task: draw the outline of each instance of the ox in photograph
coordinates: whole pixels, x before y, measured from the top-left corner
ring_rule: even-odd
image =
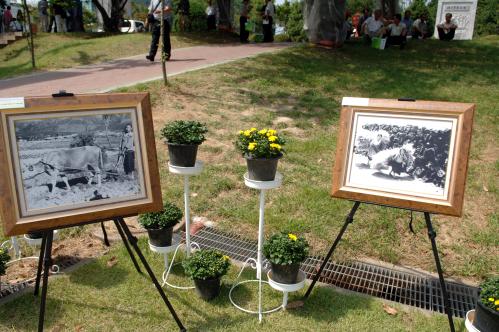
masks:
[[[140,140],[137,131],[137,118],[133,109],[111,109],[113,110],[72,111],[34,117],[29,115],[9,116],[8,131],[10,137],[12,158],[15,165],[16,182],[19,202],[22,217],[57,211],[65,211],[79,208],[145,198],[143,167],[140,154]]]
[[[456,131],[456,119],[446,118],[357,112],[354,119],[353,133],[351,141],[346,182],[348,186],[366,189],[376,190],[429,198],[447,199],[449,186],[449,178],[454,142],[453,137]]]

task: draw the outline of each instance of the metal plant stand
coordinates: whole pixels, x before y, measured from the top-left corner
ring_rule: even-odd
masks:
[[[256,279],[244,280],[234,284],[229,292],[229,298],[232,304],[238,309],[244,312],[254,314],[258,314],[259,321],[261,322],[263,314],[274,312],[285,308],[287,304],[288,292],[294,291],[303,287],[305,280],[305,274],[300,275],[303,283],[301,286],[293,285],[288,285],[290,288],[279,286],[282,285],[271,280],[271,278],[267,281],[262,278],[263,269],[267,269],[268,261],[264,261],[263,256],[264,226],[265,198],[265,194],[267,190],[274,189],[280,187],[282,183],[282,176],[278,171],[273,181],[257,181],[249,179],[247,172],[244,176],[245,185],[250,188],[260,190],[259,215],[259,225],[258,242],[257,259],[249,258],[245,261],[236,279],[236,282],[240,278],[243,272],[248,265],[252,268],[256,270]],[[258,282],[258,310],[249,310],[236,303],[232,297],[233,290],[242,284]],[[266,284],[275,289],[283,292],[283,303],[277,307],[267,310],[263,310],[262,301],[262,287]]]
[[[175,244],[169,247],[162,248],[160,249],[156,247],[154,248],[150,247],[152,251],[158,252],[164,254],[165,270],[162,276],[163,282],[162,286],[166,285],[173,288],[183,290],[194,289],[194,286],[181,286],[172,284],[167,281],[180,248],[185,247],[185,252],[188,258],[192,250],[200,248],[198,244],[191,241],[190,234],[190,187],[189,185],[190,181],[189,177],[198,175],[202,172],[204,164],[202,161],[197,161],[193,167],[185,167],[175,166],[168,163],[170,173],[183,176],[184,178],[184,207],[185,229],[185,243],[181,243]],[[170,262],[168,264],[168,255],[170,252],[174,252],[173,256]]]

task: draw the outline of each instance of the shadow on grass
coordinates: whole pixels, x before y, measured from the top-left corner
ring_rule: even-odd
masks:
[[[119,266],[121,264],[131,264],[130,260],[119,258],[115,266],[109,267],[106,266],[102,263],[96,264],[92,264],[82,267],[82,273],[74,273],[70,274],[69,279],[72,283],[93,287],[97,289],[102,289],[114,287],[118,284],[124,283],[129,276],[128,275],[133,272],[137,273],[139,272],[128,270]]]

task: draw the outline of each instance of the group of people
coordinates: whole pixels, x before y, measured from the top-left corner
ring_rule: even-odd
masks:
[[[0,26],[0,32],[9,32],[22,31],[23,14],[21,10],[18,10],[16,15],[13,14],[11,6],[7,6],[3,12],[1,12],[0,19],[1,19]]]
[[[68,10],[63,7],[60,3],[50,3],[46,0],[40,0],[37,5],[41,31],[46,32],[62,33],[74,31],[83,31],[83,26],[76,26],[81,25],[83,12],[82,13],[81,1],[78,1],[74,7]]]
[[[369,9],[365,9],[364,14],[361,18],[359,24],[361,32],[365,41],[370,44],[371,39],[375,37],[383,38],[387,38],[386,46],[397,45],[402,49],[407,44],[407,37],[410,36],[414,39],[425,39],[431,37],[429,30],[428,19],[427,14],[422,14],[413,22],[410,10],[405,11],[403,19],[401,14],[395,14],[392,20],[383,19],[382,13],[380,9],[375,10],[373,16],[369,16]],[[449,41],[453,39],[458,25],[452,19],[452,13],[446,13],[444,21],[437,25],[438,34],[440,40]]]
[[[273,29],[274,19],[276,12],[275,6],[271,0],[266,0],[264,5],[260,9],[260,13],[262,20],[263,42],[274,42],[274,33]],[[250,18],[249,15],[252,7],[250,5],[249,0],[243,0],[240,15],[240,39],[241,43],[248,43],[249,33],[248,29],[247,24]]]

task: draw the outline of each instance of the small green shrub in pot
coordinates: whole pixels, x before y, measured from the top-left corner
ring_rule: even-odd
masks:
[[[162,211],[142,214],[138,218],[139,223],[147,230],[150,242],[153,246],[160,247],[164,247],[171,246],[173,231],[173,227],[182,219],[183,215],[182,211],[175,205],[169,202],[165,202]]]
[[[208,131],[207,127],[203,124],[197,121],[176,120],[165,125],[161,131],[161,135],[166,141],[168,148],[171,165],[183,167],[192,167],[195,165],[198,147],[201,143],[205,141],[205,135]]]
[[[1,280],[1,276],[5,275],[7,266],[6,267],[7,264],[10,260],[10,256],[7,250],[8,249],[0,248],[0,278]],[[1,281],[0,283],[0,291],[1,289]]]
[[[499,276],[493,276],[480,285],[480,295],[477,304],[474,324],[476,328],[482,332],[495,332],[499,331]]]
[[[296,283],[300,265],[306,258],[309,252],[309,244],[303,237],[299,237],[292,233],[284,233],[273,234],[269,239],[266,240],[263,246],[263,254],[268,259],[271,264],[272,274],[272,279],[279,283],[288,284],[292,284]]]
[[[225,275],[226,275],[230,267],[230,261],[229,257],[216,250],[208,249],[203,249],[194,252],[188,259],[184,260],[183,265],[185,271],[194,281],[197,293],[202,299],[209,300],[219,295],[220,291],[220,278]]]

